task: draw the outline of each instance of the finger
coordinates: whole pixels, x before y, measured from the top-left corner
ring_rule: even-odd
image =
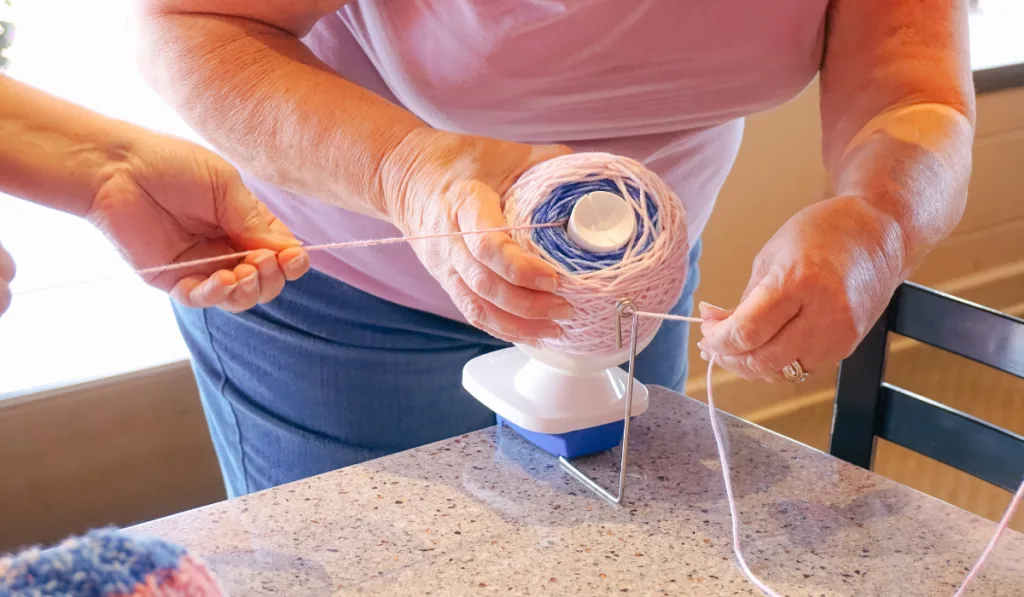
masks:
[[[529,346],[539,349],[543,347],[543,340],[539,339],[531,339],[515,338],[507,336],[485,325],[478,326],[478,328],[482,331],[493,337],[506,342]]]
[[[216,305],[227,312],[238,313],[249,309],[256,305],[260,296],[260,275],[256,267],[248,263],[244,263],[235,267],[232,273],[238,281],[237,285],[224,300]]]
[[[698,310],[701,318],[706,320],[715,321],[721,321],[728,317],[732,312],[732,310],[726,310],[706,302],[702,301],[698,305]]]
[[[188,276],[178,281],[171,290],[171,297],[184,306],[191,308],[209,308],[224,302],[237,285],[238,280],[231,271],[221,270],[208,277],[200,276]]]
[[[755,374],[742,366],[742,362],[740,357],[723,357],[719,355],[716,358],[716,364],[724,370],[728,371],[735,374],[748,381],[753,381],[761,379],[761,376]],[[700,351],[700,357],[703,361],[708,362],[712,353],[704,343],[703,339],[697,342],[697,346]]]
[[[310,268],[311,264],[308,252],[300,247],[282,250],[277,257],[279,265],[287,281],[294,281],[307,273]]]
[[[501,232],[464,235],[462,240],[476,259],[509,283],[522,287],[552,293],[557,287],[557,276],[554,267],[536,256],[526,253],[507,233]],[[482,183],[474,181],[468,184],[463,191],[466,195],[458,201],[456,214],[459,230],[468,231],[506,227],[506,222],[500,207],[500,199],[496,192]]]
[[[12,255],[0,244],[0,281],[12,282],[16,274],[16,267]]]
[[[565,320],[573,318],[573,310],[567,301],[553,294],[539,292],[512,285],[487,268],[472,256],[465,247],[456,247],[452,265],[470,290],[496,307],[513,315],[529,319]]]
[[[803,312],[786,324],[775,337],[757,349],[744,354],[728,357],[720,357],[721,365],[749,379],[759,378],[771,382],[786,381],[782,372],[785,367],[798,360],[803,371],[809,374],[818,371],[831,362],[837,362],[845,356],[838,352],[832,331],[834,326],[811,323],[822,319],[807,312]]]
[[[699,306],[701,317],[705,320],[701,325],[701,332],[703,336],[708,336],[716,326],[735,312],[735,309],[723,309],[705,302],[701,302]],[[739,303],[743,303],[754,289],[764,280],[765,276],[759,261],[755,264],[751,275],[746,286],[741,295]]]
[[[512,342],[545,338],[558,338],[563,331],[555,322],[548,320],[526,319],[501,310],[472,291],[454,269],[447,277],[444,286],[455,303],[470,324],[484,330],[501,339]]]
[[[278,220],[263,203],[257,200],[245,186],[239,176],[229,181],[225,194],[224,200],[220,203],[217,216],[219,224],[233,244],[245,250],[259,249],[263,248],[278,252],[301,244],[284,224]]]
[[[774,276],[768,276],[752,290],[750,294],[736,309],[734,313],[714,326],[709,326],[704,338],[704,342],[711,352],[724,357],[737,355],[756,349],[772,338],[783,326],[799,312],[801,304],[800,297],[791,292],[787,292]]]
[[[15,264],[11,255],[0,244],[0,315],[4,314],[10,306],[12,299],[12,295],[9,282],[13,280],[16,272]]]
[[[535,165],[562,155],[566,155],[572,153],[572,149],[566,145],[554,144],[546,145],[534,145],[529,156],[526,161],[524,172]]]
[[[793,358],[780,357],[773,351],[766,352],[766,348],[773,345],[779,344],[778,349],[784,354],[794,354],[800,349],[799,345],[794,346],[791,341],[780,344],[779,340],[783,333],[781,333],[757,350],[733,356],[717,356],[717,362],[722,368],[750,381],[758,380],[772,382],[781,381],[785,378],[780,374],[784,367],[792,362]],[[698,346],[702,351],[702,357],[707,361],[708,349],[698,342]]]
[[[785,380],[781,373],[786,366],[798,360],[804,372],[810,374],[836,364],[848,356],[856,345],[857,339],[844,339],[844,335],[836,331],[842,327],[835,319],[831,312],[805,310],[787,324],[774,338],[757,349],[741,356],[745,367],[752,372],[777,381]]]
[[[164,271],[143,277],[148,285],[170,293],[181,281],[188,279],[190,288],[196,286],[221,270],[229,270],[242,261],[240,258],[219,260],[215,262],[189,267]],[[183,263],[237,253],[238,249],[223,239],[196,242],[186,250],[182,251],[173,261],[173,263]]]
[[[726,310],[702,301],[698,305],[698,309],[700,317],[703,321],[701,322],[700,329],[702,336],[706,336],[722,321],[732,314],[734,310]]]
[[[530,150],[520,167],[509,172],[506,177],[496,185],[495,190],[500,195],[504,195],[513,184],[528,170],[536,165],[554,158],[574,152],[570,147],[564,145],[552,144],[548,145],[531,145]]]
[[[286,278],[278,259],[278,255],[269,250],[260,250],[246,257],[246,263],[254,267],[257,272],[259,284],[259,293],[255,300],[259,304],[266,304],[278,296],[285,286]]]
[[[782,370],[786,365],[792,363],[793,359],[783,360],[778,364],[769,364],[758,351],[735,356],[719,356],[716,361],[721,367],[749,381],[765,381],[773,383],[785,380]]]
[[[12,300],[12,294],[8,283],[5,279],[0,279],[0,317],[6,312],[10,305]]]

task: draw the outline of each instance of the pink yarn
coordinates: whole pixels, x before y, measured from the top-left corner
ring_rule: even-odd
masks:
[[[717,354],[710,357],[706,377],[706,390],[709,416],[719,458],[730,513],[733,551],[743,574],[753,584],[767,597],[780,597],[778,593],[771,589],[767,584],[754,574],[745,561],[740,538],[740,520],[737,505],[732,488],[728,453],[724,444],[724,432],[720,429],[712,389],[712,373],[717,360]],[[1017,508],[1024,497],[1024,480],[1011,501],[995,532],[981,555],[953,597],[963,597],[968,586],[984,566],[994,550],[1001,536],[1008,528]],[[637,316],[658,317],[697,323],[699,319],[674,316],[661,316],[657,314],[638,312]]]
[[[578,153],[558,157],[538,164],[522,175],[503,197],[503,209],[513,237],[527,252],[541,256],[557,270],[559,279],[558,293],[575,308],[574,319],[559,322],[564,331],[560,338],[543,340],[544,346],[563,353],[602,356],[618,352],[615,330],[616,302],[622,298],[629,298],[649,311],[665,313],[680,299],[687,273],[688,241],[683,207],[675,193],[655,174],[635,160],[606,153]],[[619,185],[621,195],[641,217],[645,226],[643,235],[629,244],[622,262],[604,269],[581,273],[571,272],[534,242],[531,230],[526,229],[537,206],[546,200],[558,186],[588,178],[613,180]],[[641,320],[638,333],[641,343],[652,337],[660,325],[659,321],[646,318]],[[648,216],[647,201],[657,205],[659,217],[656,229]],[[635,201],[624,186],[626,180],[641,191],[640,201]],[[655,242],[645,252],[639,250],[652,234]]]
[[[229,261],[237,261],[257,252],[256,249],[198,259],[156,266],[76,282],[57,284],[14,293],[15,296],[19,296],[75,286],[96,283],[133,276],[150,276],[165,272],[193,268],[198,266]],[[339,242],[316,245],[301,245],[308,252],[332,249],[343,249],[402,243],[407,242],[465,236],[495,232],[509,232],[515,228],[505,227],[401,237],[395,237],[371,240]],[[561,225],[560,223],[525,225],[521,228],[530,230]]]
[[[1015,512],[1024,497],[1024,480],[1013,497],[1003,517],[999,523],[995,532],[981,555],[953,597],[961,597],[964,593],[970,582],[975,578],[991,555],[1003,533],[1008,529]]]

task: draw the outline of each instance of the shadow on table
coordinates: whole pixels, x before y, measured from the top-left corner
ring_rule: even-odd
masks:
[[[487,429],[488,448],[464,454],[462,469],[447,475],[437,475],[434,468],[415,469],[399,458],[370,462],[362,466],[399,476],[417,478],[448,485],[467,494],[508,521],[522,524],[560,526],[600,522],[619,523],[635,516],[660,517],[691,510],[694,515],[707,515],[710,507],[727,515],[722,474],[707,412],[700,403],[687,399],[653,399],[649,413],[634,420],[631,433],[625,508],[612,508],[563,471],[554,457],[539,449],[508,428]],[[733,490],[738,498],[767,491],[790,475],[790,457],[761,441],[771,434],[724,415],[721,419],[729,431],[728,446],[731,457]],[[618,482],[620,451],[616,450],[574,461],[579,468],[614,493]]]

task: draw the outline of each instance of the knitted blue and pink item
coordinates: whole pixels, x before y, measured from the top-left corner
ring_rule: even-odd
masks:
[[[84,536],[71,538],[56,546],[46,549],[34,548],[0,559],[0,597],[225,597],[213,575],[201,562],[189,555],[184,548],[164,540],[133,535],[114,529],[104,529],[91,532]]]

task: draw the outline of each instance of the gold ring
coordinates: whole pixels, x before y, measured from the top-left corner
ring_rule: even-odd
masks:
[[[800,383],[806,380],[808,373],[803,368],[799,361],[800,360],[795,360],[790,364],[785,366],[782,370],[782,374],[787,381],[794,383]]]

